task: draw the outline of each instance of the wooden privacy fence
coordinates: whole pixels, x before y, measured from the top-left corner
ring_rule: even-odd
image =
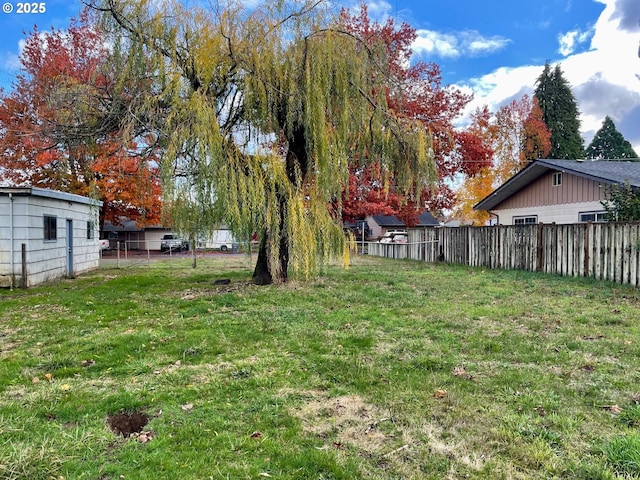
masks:
[[[621,284],[640,285],[640,223],[581,223],[568,225],[550,224],[478,227],[443,227],[420,229],[409,229],[408,244],[382,244],[373,242],[368,244],[368,254],[392,258],[402,258],[433,262],[440,261],[477,267],[513,269],[542,272],[567,276],[581,276],[613,281]]]

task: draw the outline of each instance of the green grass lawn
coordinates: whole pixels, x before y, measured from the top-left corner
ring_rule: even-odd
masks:
[[[358,257],[350,268],[328,267],[317,279],[261,288],[250,284],[251,268],[247,258],[217,257],[201,259],[194,271],[188,259],[128,269],[102,269],[84,277],[28,290],[0,291],[0,479],[338,479],[545,478],[592,479],[640,478],[640,293],[614,284],[520,272],[495,271]],[[213,285],[218,278],[231,278],[229,285]]]

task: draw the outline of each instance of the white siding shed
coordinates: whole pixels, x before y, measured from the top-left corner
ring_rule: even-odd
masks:
[[[99,210],[102,202],[78,195],[34,187],[0,187],[0,287],[30,287],[62,277],[72,278],[78,274],[97,268],[100,260],[100,250],[98,231]]]

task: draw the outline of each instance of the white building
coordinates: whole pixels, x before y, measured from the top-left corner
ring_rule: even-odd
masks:
[[[98,215],[102,202],[78,195],[32,187],[0,187],[0,287],[29,287],[62,277],[72,278],[76,275],[99,267],[100,247],[98,238]]]

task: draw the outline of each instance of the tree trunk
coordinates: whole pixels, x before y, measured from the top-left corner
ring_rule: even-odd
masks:
[[[273,283],[273,278],[268,263],[267,240],[266,232],[265,231],[261,237],[257,260],[252,279],[254,284],[261,285],[265,285]]]
[[[197,266],[197,258],[196,239],[197,237],[195,233],[190,233],[188,236],[188,247],[190,251],[192,258],[192,262],[191,267],[195,269]]]
[[[278,201],[280,205],[280,235],[279,258],[280,272],[276,274],[272,272],[268,260],[269,256],[268,245],[268,234],[265,230],[261,237],[257,260],[252,279],[255,284],[260,285],[265,285],[275,283],[282,283],[287,281],[288,277],[289,253],[288,238],[286,226],[286,220],[284,216],[286,211],[286,197],[278,195]]]
[[[254,284],[263,285],[286,282],[288,279],[288,269],[289,257],[285,238],[280,238],[280,252],[279,256],[280,272],[276,275],[271,271],[268,258],[267,236],[265,232],[262,237],[259,248],[257,260],[252,279]]]
[[[280,215],[279,261],[280,271],[276,276],[270,269],[268,260],[269,256],[267,232],[263,232],[258,253],[258,257],[253,276],[253,282],[259,285],[286,282],[288,278],[289,252],[289,239],[286,226],[287,202],[287,195],[277,193]],[[306,149],[307,144],[304,127],[298,126],[288,138],[288,151],[286,157],[286,164],[287,178],[292,185],[297,186],[306,178],[309,164]],[[282,126],[286,125],[286,115],[281,111],[280,121]]]

